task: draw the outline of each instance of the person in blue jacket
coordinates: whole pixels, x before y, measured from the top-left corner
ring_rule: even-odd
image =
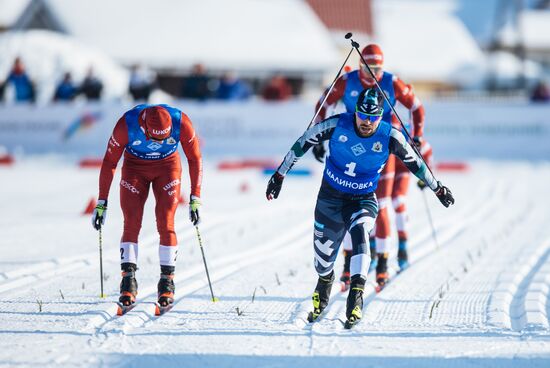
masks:
[[[70,72],[66,72],[63,77],[63,78],[59,83],[56,88],[53,100],[56,101],[71,101],[75,98],[78,93],[78,87],[74,83]]]
[[[15,92],[14,98],[16,102],[34,102],[35,98],[35,91],[34,86],[31,80],[25,70],[24,65],[20,57],[16,57],[12,69],[9,74],[5,83],[5,87],[11,84]]]
[[[391,123],[381,119],[384,111],[381,96],[376,88],[367,88],[359,94],[354,112],[335,115],[320,122],[309,129],[296,141],[268,183],[266,194],[267,200],[276,199],[279,195],[286,174],[300,158],[313,146],[323,141],[328,141],[330,154],[325,161],[324,173],[315,208],[314,235],[314,265],[319,277],[313,296],[313,310],[307,318],[311,322],[316,320],[328,303],[334,277],[334,265],[342,239],[348,230],[352,240],[352,255],[350,263],[351,282],[346,307],[346,315],[349,323],[354,323],[362,318],[363,294],[370,262],[369,234],[374,225],[378,210],[378,206],[375,191],[382,171],[391,153],[397,156],[415,176],[422,180],[433,190],[440,201],[446,208],[455,202],[450,190],[435,179],[423,160],[418,156],[400,131],[392,127]]]

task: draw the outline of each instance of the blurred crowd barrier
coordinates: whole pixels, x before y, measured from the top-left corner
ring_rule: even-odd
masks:
[[[540,105],[517,101],[498,104],[491,103],[426,101],[426,137],[434,148],[435,158],[441,160],[493,159],[501,160],[550,160],[550,105]],[[184,111],[192,120],[199,136],[204,156],[214,158],[237,158],[282,157],[307,126],[313,115],[313,105],[297,100],[275,103],[260,101],[251,101],[239,104],[230,104],[216,101],[196,102],[183,100],[172,104]],[[77,157],[101,157],[105,152],[107,141],[118,118],[133,105],[116,103],[91,103],[83,105],[52,105],[48,106],[24,105],[0,106],[0,146],[15,156],[51,153]]]

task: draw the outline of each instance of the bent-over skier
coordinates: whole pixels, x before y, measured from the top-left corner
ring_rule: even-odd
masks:
[[[99,196],[98,204],[92,216],[92,224],[97,231],[105,223],[108,196],[114,173],[120,157],[124,153],[120,185],[120,202],[124,218],[124,227],[120,245],[120,254],[122,274],[119,302],[124,308],[135,304],[138,286],[135,276],[138,257],[138,236],[141,228],[144,207],[151,185],[156,201],[155,211],[157,228],[160,237],[159,248],[159,257],[161,273],[158,285],[158,303],[162,308],[173,304],[175,287],[174,276],[178,244],[174,226],[174,217],[179,201],[182,168],[180,156],[177,149],[180,142],[188,162],[191,185],[191,195],[189,207],[191,222],[196,226],[200,220],[199,214],[202,171],[202,163],[198,140],[190,119],[178,109],[167,105],[149,105],[143,104],[135,107],[125,113],[118,121],[108,142],[99,177]]]

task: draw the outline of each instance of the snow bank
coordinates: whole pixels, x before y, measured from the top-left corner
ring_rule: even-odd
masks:
[[[11,68],[15,57],[20,56],[31,78],[37,84],[39,101],[49,101],[53,96],[55,87],[65,72],[70,71],[76,84],[84,78],[89,67],[93,67],[94,72],[102,81],[104,85],[103,94],[105,98],[121,97],[127,92],[129,77],[128,71],[117,64],[98,49],[84,45],[81,41],[72,37],[49,31],[41,30],[33,30],[22,32],[7,32],[0,35],[0,80],[4,80]]]

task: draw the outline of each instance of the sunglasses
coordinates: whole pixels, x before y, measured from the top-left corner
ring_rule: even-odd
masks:
[[[362,120],[364,121],[368,121],[367,120],[373,123],[380,119],[381,117],[381,115],[373,115],[358,111],[356,111],[357,116]]]
[[[369,67],[373,74],[377,76],[382,73],[383,69],[383,67],[379,66],[371,66],[367,67],[366,65],[362,64],[361,63],[361,67],[365,73],[370,74],[368,70]]]

